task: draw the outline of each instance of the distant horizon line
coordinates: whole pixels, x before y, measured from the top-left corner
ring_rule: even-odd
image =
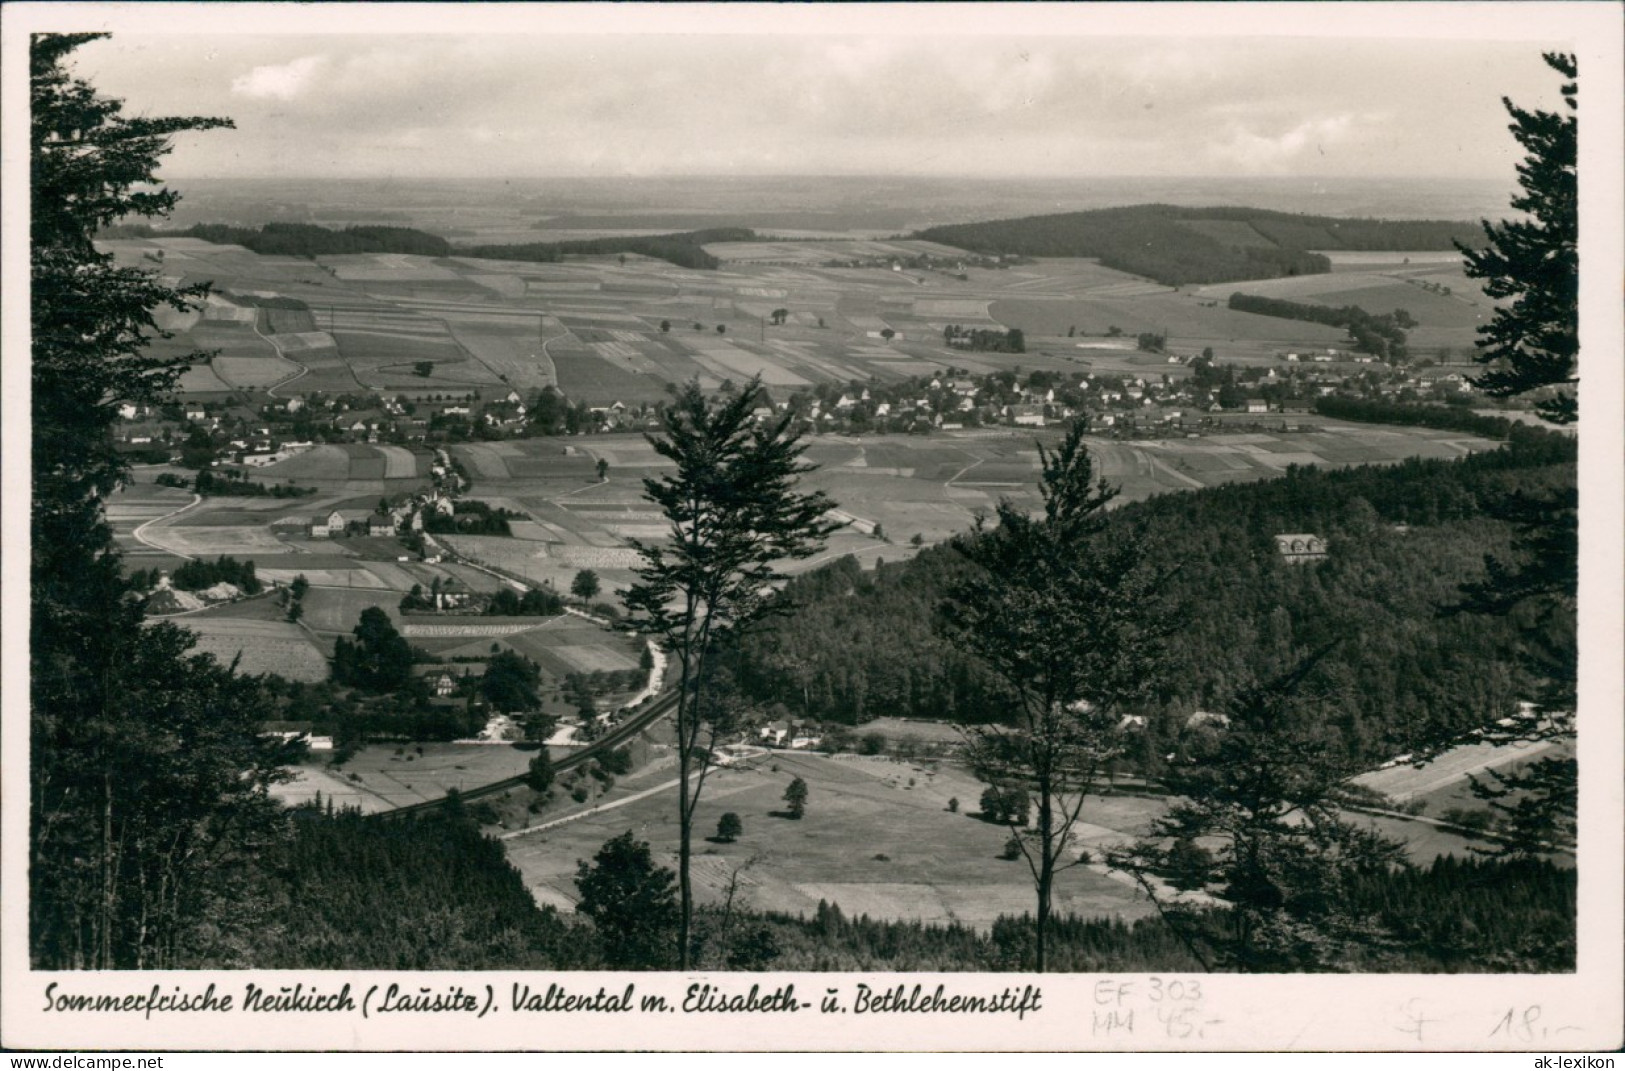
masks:
[[[613,181],[618,180],[812,180],[907,179],[964,182],[1080,182],[1160,180],[1165,181],[1389,181],[1502,183],[1516,176],[1496,177],[1431,174],[1331,175],[1170,174],[1058,175],[958,175],[937,173],[777,173],[741,174],[696,172],[692,173],[617,174],[593,173],[545,174],[495,176],[419,175],[409,177],[396,174],[360,175],[271,175],[165,174],[159,181],[247,181],[446,182],[499,182],[569,180]]]

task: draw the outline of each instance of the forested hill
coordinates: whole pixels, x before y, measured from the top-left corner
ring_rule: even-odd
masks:
[[[444,237],[409,228],[380,226],[354,226],[339,230],[301,223],[268,223],[256,229],[219,224],[196,224],[183,235],[219,244],[238,244],[258,254],[307,257],[372,253],[393,253],[440,257],[455,255],[478,258],[536,262],[556,262],[566,255],[609,255],[626,253],[653,257],[690,269],[715,270],[721,262],[703,249],[706,243],[752,241],[758,237],[751,229],[724,228],[658,235],[623,236],[555,242],[454,247]]]
[[[1331,262],[1310,250],[1387,251],[1451,250],[1456,239],[1468,244],[1483,240],[1480,228],[1468,222],[1352,219],[1293,214],[1241,207],[1186,207],[1156,204],[932,227],[911,236],[958,247],[977,253],[1046,257],[1092,257],[1107,266],[1175,286],[1328,272]]]
[[[357,226],[334,230],[312,224],[292,223],[268,223],[258,228],[248,228],[217,224],[198,224],[183,232],[185,236],[220,244],[240,245],[258,254],[307,257],[371,253],[391,253],[446,257],[452,250],[450,243],[439,236],[410,228],[381,226]]]
[[[537,262],[555,262],[565,255],[607,255],[629,253],[665,260],[678,266],[692,269],[715,270],[721,262],[703,248],[706,243],[756,241],[758,236],[751,230],[743,228],[717,228],[706,230],[656,235],[610,237],[513,245],[484,245],[459,248],[457,254],[469,257]]]
[[[1515,666],[1516,627],[1505,618],[1441,614],[1441,608],[1460,599],[1459,584],[1482,576],[1485,554],[1507,557],[1512,533],[1484,505],[1512,490],[1536,491],[1574,483],[1574,443],[1532,428],[1514,433],[1511,447],[1454,461],[1412,460],[1396,466],[1339,470],[1294,469],[1281,479],[1161,496],[1114,510],[1110,523],[1121,533],[1143,532],[1156,562],[1177,569],[1169,593],[1181,623],[1157,680],[1141,759],[1153,773],[1158,758],[1174,750],[1185,720],[1196,710],[1222,711],[1241,687],[1285,668],[1321,645],[1338,640],[1320,675],[1333,694],[1325,706],[1354,758],[1372,764],[1411,749],[1415,741],[1480,726],[1531,693]],[[937,638],[932,625],[950,577],[967,565],[947,546],[865,573],[849,558],[795,580],[785,589],[797,609],[745,644],[738,664],[740,685],[761,703],[781,703],[794,715],[852,723],[887,715],[974,721],[990,717],[994,689],[971,656]],[[1311,532],[1328,539],[1329,556],[1317,564],[1289,564],[1278,555],[1274,535]]]

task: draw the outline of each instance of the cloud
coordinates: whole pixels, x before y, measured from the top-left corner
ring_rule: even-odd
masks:
[[[1233,127],[1229,140],[1214,147],[1214,155],[1255,171],[1270,171],[1287,167],[1310,151],[1324,154],[1326,148],[1342,141],[1354,126],[1355,117],[1349,113],[1330,117],[1307,120],[1279,134],[1260,134],[1245,126]]]
[[[259,66],[232,81],[231,90],[232,94],[257,99],[293,100],[307,86],[325,58],[321,56],[307,56],[282,65]]]

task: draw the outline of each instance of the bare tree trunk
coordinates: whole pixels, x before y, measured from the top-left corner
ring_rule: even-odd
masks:
[[[1039,794],[1039,819],[1040,867],[1037,884],[1037,900],[1035,954],[1035,971],[1044,974],[1047,964],[1047,935],[1051,905],[1052,886],[1054,881],[1056,844],[1053,839],[1053,818],[1049,779],[1041,776],[1037,786]]]
[[[678,735],[680,792],[679,807],[679,879],[680,901],[678,963],[680,970],[688,970],[690,966],[690,934],[692,910],[692,894],[690,872],[692,813],[689,792],[689,751],[686,726],[680,726]]]
[[[110,776],[104,774],[103,784],[102,873],[101,904],[97,928],[97,948],[94,965],[98,969],[108,969],[112,968],[112,925],[115,914],[114,891],[114,876],[115,866],[113,844],[113,806]]]

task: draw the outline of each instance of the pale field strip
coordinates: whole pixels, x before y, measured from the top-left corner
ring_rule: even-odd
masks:
[[[544,296],[557,293],[573,293],[596,292],[602,290],[602,283],[595,279],[566,280],[560,279],[549,279],[544,283],[537,281],[531,282],[528,287],[528,293]]]
[[[1136,281],[1092,286],[1085,291],[1087,297],[1127,297],[1148,296],[1173,292],[1172,288],[1151,282]]]
[[[281,333],[271,337],[278,348],[284,352],[299,352],[336,346],[336,341],[327,331],[313,331],[311,332]]]
[[[631,331],[620,329],[611,329],[609,332],[614,339],[621,342],[640,342],[645,340],[646,336],[640,332]]]
[[[405,621],[400,627],[401,634],[407,638],[466,638],[501,637],[532,630],[537,627],[534,622],[467,623],[426,625]]]
[[[182,527],[154,525],[143,534],[149,543],[179,555],[192,557],[230,555],[259,551],[286,553],[289,548],[262,526],[214,526]]]
[[[660,522],[664,520],[664,514],[654,510],[618,509],[608,506],[593,506],[571,505],[569,511],[585,520],[597,523],[614,522],[639,523]]]
[[[733,378],[737,374],[734,369],[714,359],[704,351],[690,345],[685,346],[689,351],[688,358],[708,373],[720,380]]]
[[[240,308],[232,306],[221,306],[211,305],[202,310],[202,318],[206,321],[217,322],[252,323],[256,318],[258,310],[251,308]]]
[[[233,389],[217,375],[209,365],[199,364],[190,367],[182,375],[177,384],[178,391],[182,393],[204,393],[228,391]]]
[[[1406,260],[1411,265],[1456,265],[1462,262],[1462,256],[1456,251],[1353,251],[1311,250],[1329,259],[1334,267],[1341,265],[1402,265]]]
[[[549,653],[581,672],[617,671],[632,668],[636,663],[623,652],[601,644],[568,644],[549,647]]]
[[[456,274],[448,270],[431,266],[417,267],[368,267],[356,265],[334,266],[335,275],[341,280],[356,282],[420,282],[442,281],[459,278]]]
[[[857,366],[846,364],[824,354],[804,350],[796,352],[796,360],[810,368],[815,372],[839,382],[847,382],[867,378],[867,373],[860,370]]]
[[[447,340],[447,333],[437,324],[425,327],[422,331],[390,330],[367,328],[359,328],[341,325],[336,328],[336,332],[350,335],[418,342],[441,340]],[[367,355],[372,359],[379,359],[374,355]]]
[[[533,521],[527,521],[509,520],[509,526],[513,537],[520,540],[535,541],[544,541],[552,537],[568,538],[566,534],[557,529],[547,525]]]
[[[378,445],[376,449],[383,454],[386,464],[385,479],[402,479],[417,476],[417,458],[410,450],[397,446]]]
[[[256,575],[263,581],[288,584],[301,574],[313,587],[351,588],[369,590],[387,590],[387,586],[379,578],[363,569],[310,569],[288,568],[256,568]]]
[[[576,567],[618,569],[633,569],[642,564],[642,558],[637,552],[629,548],[611,547],[593,547],[574,545],[549,547],[548,556],[569,566]]]
[[[511,474],[500,454],[495,451],[490,444],[469,443],[460,445],[455,454],[473,464],[476,474],[482,477],[496,479],[510,479]]]
[[[112,523],[149,520],[173,512],[176,506],[183,503],[166,502],[142,503],[118,502],[109,504],[104,507],[107,520]]]
[[[600,323],[627,323],[642,324],[642,318],[629,313],[619,312],[600,306],[560,306],[555,313],[568,325],[569,320],[587,321],[575,326],[593,327]]]
[[[154,236],[144,241],[165,250],[207,252],[218,251],[239,254],[249,254],[250,252],[246,247],[234,244],[215,244],[200,238],[188,237],[168,237]]]
[[[708,354],[738,374],[746,377],[759,376],[767,386],[784,386],[788,387],[809,385],[809,381],[777,363],[761,356],[735,347],[710,350]]]
[[[737,288],[736,292],[739,296],[746,297],[778,299],[783,299],[789,296],[789,290],[779,288],[750,286]]]
[[[651,541],[662,539],[669,534],[668,528],[662,524],[632,524],[610,523],[602,526],[619,537]]]
[[[484,274],[465,274],[463,278],[493,291],[504,297],[514,298],[523,297],[527,291],[527,285],[524,280],[514,275]]]
[[[588,343],[589,348],[599,357],[621,360],[633,359],[640,356],[634,348],[625,342],[617,341],[599,342]]]
[[[364,327],[389,327],[434,326],[438,321],[433,317],[424,314],[423,308],[432,307],[431,303],[403,301],[399,304],[384,306],[333,306],[332,311],[337,323],[358,324]],[[313,316],[327,312],[328,308],[318,303],[312,308]]]
[[[935,299],[922,298],[913,302],[913,311],[921,317],[987,318],[989,300]]]
[[[268,356],[253,357],[217,356],[213,362],[214,369],[221,379],[236,387],[251,388],[260,387],[279,382],[297,371],[297,367],[286,361],[281,356]]]
[[[1303,276],[1210,285],[1201,287],[1193,291],[1197,297],[1212,299],[1228,299],[1230,294],[1238,292],[1278,298],[1312,297],[1325,293],[1337,293],[1392,286],[1395,280],[1379,274],[1347,273],[1331,273],[1326,275]]]
[[[365,561],[362,565],[363,570],[378,578],[384,588],[394,591],[409,592],[418,579],[395,563],[375,561]]]
[[[221,664],[229,665],[236,659],[239,673],[251,675],[272,674],[291,680],[312,683],[324,681],[329,677],[328,660],[306,640],[253,637],[250,641],[229,635],[200,633],[192,653],[213,655]],[[187,627],[195,630],[195,623],[189,619]]]

